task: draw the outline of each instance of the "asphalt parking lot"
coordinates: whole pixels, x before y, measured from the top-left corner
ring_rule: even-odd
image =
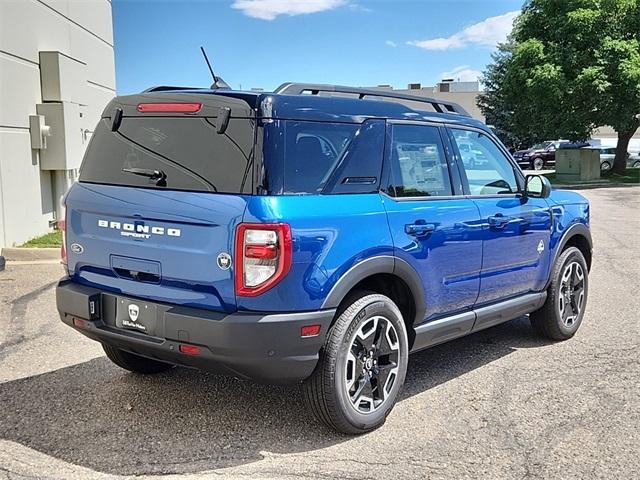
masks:
[[[63,271],[58,264],[10,264],[0,275],[0,478],[60,478],[97,479],[160,476],[180,477],[385,479],[420,478],[639,478],[640,400],[637,393],[640,382],[640,186],[582,190],[592,203],[592,225],[595,247],[588,308],[583,325],[574,339],[558,344],[535,339],[525,317],[412,356],[403,396],[382,429],[356,438],[338,435],[315,423],[305,409],[299,389],[263,386],[182,368],[148,378],[130,374],[109,363],[99,346],[62,325],[55,312],[54,284]]]

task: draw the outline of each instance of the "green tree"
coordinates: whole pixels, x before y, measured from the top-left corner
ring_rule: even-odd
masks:
[[[630,140],[640,125],[640,4],[640,0],[528,0],[515,23],[509,46],[503,47],[485,73],[487,93],[480,98],[479,107],[489,113],[498,106],[506,108],[509,114],[501,128],[518,137],[528,135],[532,138],[552,138],[563,137],[572,140],[585,140],[599,126],[609,125],[618,133],[618,143],[613,172],[622,172],[626,165],[626,154]]]
[[[514,43],[510,41],[499,46],[496,52],[492,54],[493,63],[487,66],[481,80],[484,87],[483,93],[479,95],[477,103],[486,119],[486,123],[492,127],[495,132],[505,145],[516,150],[528,147],[545,139],[531,127],[531,121],[519,124],[514,121],[514,110],[516,106],[511,103],[506,91],[503,87],[513,54]]]

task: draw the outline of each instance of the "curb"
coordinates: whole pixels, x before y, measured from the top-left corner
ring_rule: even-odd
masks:
[[[50,260],[56,260],[60,258],[60,247],[54,248],[3,248],[1,254],[7,262],[12,261],[27,261]]]

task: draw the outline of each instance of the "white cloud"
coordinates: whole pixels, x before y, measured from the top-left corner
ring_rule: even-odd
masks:
[[[479,81],[482,74],[482,72],[477,70],[471,69],[469,65],[461,65],[456,67],[452,70],[448,72],[444,72],[440,74],[440,79],[446,79],[451,78],[457,81],[467,82],[468,81]]]
[[[389,40],[388,40],[384,43],[387,45],[391,47],[397,47],[397,43],[393,41]]]
[[[291,16],[315,13],[334,9],[346,5],[349,0],[235,0],[231,7],[242,11],[246,16],[270,21],[281,15],[287,15]]]
[[[512,29],[514,20],[520,12],[518,11],[512,11],[498,16],[490,17],[480,22],[473,24],[454,34],[445,38],[438,38],[407,42],[408,44],[428,50],[444,50],[464,47],[474,45],[494,47],[499,43],[504,42]]]

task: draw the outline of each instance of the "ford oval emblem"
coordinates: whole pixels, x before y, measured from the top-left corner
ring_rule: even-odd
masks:
[[[85,251],[84,250],[83,246],[77,243],[74,243],[70,245],[70,251],[76,254],[81,254]]]

